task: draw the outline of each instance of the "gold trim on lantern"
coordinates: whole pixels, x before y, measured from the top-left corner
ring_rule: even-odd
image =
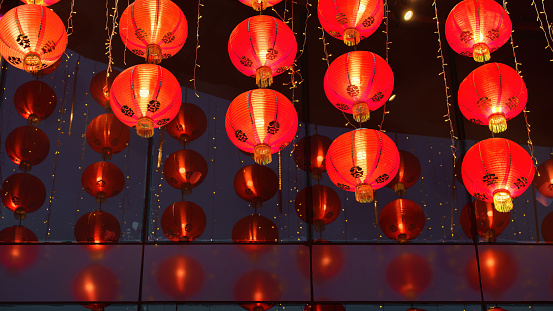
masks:
[[[357,102],[353,104],[352,108],[353,118],[358,122],[364,122],[370,119],[370,111],[368,106],[366,102]]]
[[[163,59],[162,50],[160,46],[156,44],[148,44],[146,49],[146,53],[145,57],[147,62],[150,64],[159,64],[162,60]]]
[[[267,144],[257,144],[254,148],[254,158],[255,162],[261,165],[266,165],[272,162],[271,149],[271,147]]]
[[[137,120],[136,130],[138,135],[144,138],[149,138],[153,136],[154,132],[154,122],[151,118],[146,117],[142,117]]]
[[[374,197],[374,193],[372,188],[369,184],[365,183],[361,183],[357,185],[356,184],[355,192],[355,196],[357,201],[361,203],[368,203],[372,202]]]
[[[513,205],[511,195],[510,197],[510,192],[507,190],[500,189],[500,190],[495,191],[493,195],[494,205],[495,209],[499,212],[503,212],[503,213],[511,211],[513,209]]]
[[[473,47],[473,59],[478,62],[482,62],[489,61],[491,57],[489,48],[486,43],[482,42],[474,44]]]
[[[405,185],[403,183],[399,182],[394,185],[394,193],[398,196],[402,197],[405,193]]]
[[[357,45],[360,41],[360,35],[358,30],[354,28],[349,28],[344,31],[343,39],[344,43],[348,46],[352,46]]]
[[[267,7],[267,0],[252,0],[251,4],[253,9],[257,11],[261,11],[266,9]]]
[[[488,119],[489,121],[489,129],[494,133],[500,133],[506,131],[507,127],[507,122],[504,114],[502,113],[496,113],[491,115]]]
[[[27,4],[30,4],[43,5],[43,0],[27,0]]]
[[[266,88],[270,86],[273,82],[272,71],[270,67],[266,66],[261,66],[263,67],[259,67],[256,71],[256,84],[257,84],[259,88]]]

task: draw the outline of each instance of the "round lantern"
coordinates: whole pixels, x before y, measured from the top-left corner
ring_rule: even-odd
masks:
[[[56,3],[60,1],[61,0],[21,0],[21,2],[23,2],[27,4],[34,4],[48,6]]]
[[[541,225],[541,229],[542,235],[544,240],[549,243],[553,243],[553,212],[551,212],[544,218]]]
[[[128,127],[118,120],[116,116],[112,114],[105,113],[100,115],[92,120],[87,127],[86,132],[86,139],[90,147],[96,152],[101,154],[103,160],[110,160],[113,154],[116,154],[124,150],[127,146],[130,139],[130,131]]]
[[[88,166],[83,172],[81,180],[83,188],[87,193],[96,198],[96,202],[103,203],[107,200],[106,199],[114,196],[118,194],[123,190],[125,183],[125,178],[123,172],[115,165],[111,163],[102,161],[94,163]]]
[[[324,304],[317,303],[310,305],[312,304],[306,305],[303,309],[303,311],[346,311],[345,307],[343,305],[339,304]]]
[[[110,243],[115,243],[119,241],[120,235],[120,225],[117,219],[113,215],[101,210],[88,213],[80,217],[75,225],[74,232],[76,242]]]
[[[61,20],[53,11],[46,7],[32,4],[28,4],[18,6],[7,12],[0,21],[0,54],[13,66],[31,73],[35,73],[42,69],[47,68],[58,60],[64,54],[67,44],[67,35],[64,23]]]
[[[165,126],[168,134],[172,137],[178,140],[181,144],[185,145],[198,138],[204,133],[207,127],[207,119],[205,114],[201,108],[196,105],[189,103],[182,103],[179,111],[174,119]]]
[[[243,167],[239,170],[235,176],[234,181],[234,188],[239,197],[246,201],[251,202],[253,208],[257,208],[261,207],[262,203],[272,198],[278,190],[279,186],[279,179],[272,169],[256,164]]]
[[[116,300],[119,293],[120,281],[113,271],[102,265],[94,264],[85,268],[78,273],[73,280],[71,286],[73,297],[75,301],[100,302],[112,301]],[[99,303],[86,304],[85,307],[95,310],[104,310],[102,309],[108,305]]]
[[[17,219],[26,219],[26,214],[36,211],[43,205],[46,198],[46,190],[44,185],[40,179],[32,175],[24,173],[18,173],[8,177],[3,183],[0,190],[0,194],[2,201],[6,207],[14,212],[14,214]]]
[[[331,223],[338,218],[341,208],[341,203],[338,194],[331,188],[321,185],[315,185],[302,189],[297,195],[295,201],[295,207],[298,217],[303,221],[314,225],[315,232],[320,232],[324,231],[326,225]],[[309,194],[310,198],[308,201],[307,199]]]
[[[332,36],[338,39],[343,40],[346,45],[351,46],[358,44],[362,40],[368,37],[378,29],[383,19],[385,9],[382,0],[337,1],[331,0],[319,0],[318,5],[318,14],[319,20],[324,30]]]
[[[275,304],[273,303],[265,303],[259,302],[257,303],[251,303],[239,304],[240,306],[246,310],[251,311],[266,311],[272,308]]]
[[[254,10],[259,11],[265,10],[266,8],[271,7],[281,2],[283,0],[239,0],[240,2],[253,8]]]
[[[234,226],[232,230],[232,239],[234,243],[239,243],[243,244],[248,243],[254,244],[261,243],[267,243],[278,242],[279,236],[279,232],[277,226],[269,219],[263,216],[256,214],[247,216],[238,221]],[[268,245],[242,245],[239,247],[253,256],[257,256],[268,251],[271,247]]]
[[[119,120],[131,127],[136,127],[138,136],[148,138],[153,136],[154,129],[167,124],[175,117],[178,112],[180,106],[182,94],[179,83],[172,73],[160,66],[149,64],[144,64],[131,67],[125,70],[117,76],[111,86],[110,95],[110,104],[112,110]]]
[[[39,245],[1,245],[3,243],[33,243],[38,242],[36,235],[29,229],[20,225],[10,227],[6,227],[0,231],[0,263],[3,266],[10,272],[19,272],[31,266],[37,259],[39,251]]]
[[[468,192],[477,199],[486,202],[493,202],[497,211],[502,212],[507,212],[513,209],[512,199],[520,196],[529,186],[533,179],[535,169],[530,155],[519,145],[509,140],[502,138],[491,138],[479,142],[468,150],[463,160],[462,167],[462,174],[463,182]]]
[[[551,159],[546,161],[539,165],[538,170],[537,168],[538,173],[535,177],[534,182],[535,187],[540,193],[542,195],[549,198],[553,198],[553,159]]]
[[[109,103],[110,96],[110,92],[111,86],[116,77],[121,73],[116,70],[112,70],[107,77],[107,70],[103,70],[94,75],[90,83],[90,93],[94,100],[108,111],[110,110],[110,101]]]
[[[276,301],[280,300],[283,289],[279,279],[278,279],[277,275],[260,269],[255,269],[247,272],[240,276],[236,281],[233,287],[233,295],[235,300],[240,301]]]
[[[386,236],[391,239],[404,243],[416,238],[422,231],[425,225],[425,214],[421,207],[413,201],[401,198],[393,201],[384,206],[384,207],[380,213],[378,221],[379,225]]]
[[[128,49],[136,55],[144,57],[148,63],[159,64],[162,60],[170,57],[177,53],[181,49],[185,42],[188,34],[188,27],[186,18],[179,6],[169,0],[158,0],[154,1],[146,0],[141,0],[135,2],[128,6],[122,14],[119,23],[119,31],[123,42]]]
[[[326,72],[324,79],[324,90],[329,101],[337,108],[342,111],[353,115],[354,119],[358,122],[364,122],[368,120],[370,116],[370,111],[374,111],[384,105],[389,98],[393,90],[394,84],[394,78],[392,70],[386,61],[381,57],[371,52],[365,51],[355,51],[341,55],[332,62]]]
[[[274,17],[266,15],[257,15],[249,18],[243,21],[235,27],[230,36],[228,44],[228,52],[234,66],[242,73],[248,76],[256,77],[256,84],[262,88],[266,88],[272,84],[273,77],[282,73],[292,66],[295,60],[297,49],[297,43],[293,32],[284,22]]]
[[[45,160],[48,155],[50,147],[50,143],[47,135],[41,130],[33,126],[23,126],[15,129],[8,135],[5,142],[6,152],[8,156],[15,164],[19,165],[20,170],[25,172],[31,170],[31,167],[40,163]]]
[[[166,259],[160,263],[156,273],[157,283],[160,289],[169,296],[179,300],[185,299],[194,295],[202,289],[204,282],[205,274],[202,265],[196,259],[182,255],[177,255]]]
[[[316,135],[305,137],[301,139],[296,143],[293,154],[296,165],[302,170],[311,172],[314,179],[319,181],[322,177],[322,173],[326,171],[325,161],[327,152],[332,142],[331,138],[317,134]]]
[[[494,248],[490,248],[479,252],[480,269],[478,270],[476,258],[470,261],[466,273],[469,285],[480,293],[480,282],[482,287],[485,297],[489,294],[491,299],[497,301],[503,294],[507,290],[514,284],[518,276],[518,267],[514,258],[508,253],[500,249]]]
[[[494,51],[507,42],[511,35],[512,30],[512,26],[510,18],[501,5],[492,0],[464,0],[457,4],[452,10],[448,16],[445,26],[445,30],[446,38],[451,48],[456,52],[462,55],[473,57],[475,61],[480,62],[488,61],[491,57],[490,53]]]
[[[391,177],[397,173],[400,161],[399,157],[399,153],[396,146],[392,140],[382,132],[371,129],[357,129],[342,135],[335,139],[328,151],[326,161],[327,171],[330,178],[334,184],[343,190],[355,192],[357,202],[367,203],[372,201],[373,197],[373,191],[382,188],[391,181]]]
[[[487,242],[495,242],[497,238],[506,228],[509,224],[511,217],[511,213],[509,212],[502,213],[495,210],[493,203],[476,200],[477,201],[472,202],[472,207],[475,212],[476,218],[477,232],[479,236],[485,238]],[[469,204],[466,204],[461,211],[460,219],[460,223],[464,233],[468,237],[472,240],[472,229]]]
[[[161,221],[161,225],[163,232],[168,239],[174,242],[188,242],[193,241],[200,237],[204,231],[206,226],[206,216],[202,208],[198,205],[194,203],[185,201],[181,201],[172,204],[166,208],[162,215]]]
[[[414,300],[432,284],[433,274],[433,269],[427,259],[419,255],[410,253],[404,253],[389,262],[386,271],[386,276],[389,286],[398,293],[408,300]]]
[[[297,263],[300,271],[306,278],[310,278],[311,272],[312,271],[313,281],[319,283],[327,281],[337,276],[343,269],[345,257],[342,246],[338,245],[333,245],[329,242],[324,240],[314,240],[318,243],[323,243],[313,245],[311,261],[309,255],[309,249],[304,246],[298,246],[296,256]],[[312,263],[312,267],[310,269],[310,262]]]
[[[240,149],[246,152],[254,153],[255,162],[265,165],[271,162],[271,154],[276,153],[286,147],[294,138],[298,124],[298,120],[296,111],[292,103],[282,94],[273,90],[263,89],[255,89],[241,94],[232,101],[227,111],[225,122],[227,134],[233,144]]]
[[[208,168],[206,161],[200,154],[192,150],[187,149],[183,150],[179,150],[168,156],[164,163],[163,172],[166,180],[173,188],[180,189],[182,194],[190,194],[193,188],[201,184],[206,177],[207,176]]]
[[[417,181],[421,173],[421,167],[419,161],[416,156],[409,152],[403,150],[399,150],[400,161],[398,171],[394,178],[386,186],[386,187],[394,189],[395,194],[401,197],[405,194],[405,189],[412,187]]]
[[[25,83],[18,87],[14,96],[14,104],[16,109],[20,115],[27,119],[29,124],[37,125],[39,121],[46,119],[54,112],[57,104],[57,98],[53,89],[47,84],[38,80],[34,80]]]
[[[470,73],[463,81],[460,85],[458,96],[459,107],[464,116],[473,123],[480,124],[488,124],[490,131],[497,133],[507,130],[507,121],[513,118],[523,111],[527,101],[527,90],[524,82],[518,73],[513,69],[506,65],[498,63],[490,63],[481,66]]]

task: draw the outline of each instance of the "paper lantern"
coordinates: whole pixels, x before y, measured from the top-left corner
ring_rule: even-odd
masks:
[[[114,196],[118,194],[123,190],[125,183],[125,177],[122,171],[115,165],[111,163],[102,161],[91,164],[84,170],[81,178],[82,186],[87,193],[96,198],[96,202],[103,203],[107,200],[106,199]]]
[[[296,256],[296,258],[299,269],[303,276],[310,279],[312,270],[312,275],[314,283],[323,283],[337,276],[342,270],[344,266],[345,255],[342,246],[338,245],[333,245],[329,242],[324,240],[314,240],[318,244],[314,244],[312,248],[311,261],[309,255],[309,249],[304,246],[298,246]],[[312,266],[310,269],[310,261]]]
[[[44,185],[40,179],[32,175],[24,173],[18,173],[10,176],[4,181],[0,190],[0,194],[2,201],[7,208],[13,211],[16,219],[25,219],[27,213],[31,213],[39,209],[43,205],[46,198],[46,190]]]
[[[519,145],[509,140],[502,138],[490,138],[477,143],[467,151],[462,164],[462,174],[463,182],[468,192],[474,197],[479,200],[487,202],[493,202],[497,211],[502,212],[509,212],[513,207],[512,199],[520,196],[530,185],[533,179],[535,169],[530,155]]]
[[[110,95],[110,104],[112,110],[119,120],[131,127],[136,127],[138,136],[148,138],[153,136],[154,129],[165,125],[171,121],[176,115],[180,107],[182,93],[179,83],[172,73],[160,66],[149,64],[144,64],[131,67],[125,70],[117,76],[111,86]]]
[[[116,70],[112,70],[107,77],[107,70],[103,70],[94,75],[90,83],[90,93],[94,100],[108,111],[111,109],[109,100],[110,98],[110,92],[111,86],[116,77],[121,73]]]
[[[275,304],[273,303],[265,303],[259,302],[257,303],[253,303],[239,304],[240,306],[246,310],[251,311],[266,311],[272,308]]]
[[[204,270],[200,262],[193,258],[182,255],[176,255],[166,259],[160,263],[156,273],[157,283],[162,292],[171,297],[178,300],[184,300],[198,293],[203,287],[205,276]]]
[[[36,235],[29,229],[20,225],[8,227],[1,230],[0,233],[0,264],[10,272],[15,273],[22,271],[26,269],[35,263],[39,254],[39,246],[37,245],[31,245],[38,242]],[[3,243],[29,243],[30,245],[1,245]]]
[[[119,294],[120,281],[115,273],[105,266],[98,264],[93,264],[83,269],[76,275],[71,284],[71,288],[74,300],[77,301],[98,302],[116,301]],[[107,305],[103,303],[89,303],[84,306],[95,311],[104,309]]]
[[[298,217],[303,221],[314,225],[315,232],[320,232],[324,231],[326,225],[330,224],[338,218],[341,210],[341,204],[339,196],[332,188],[321,185],[315,185],[302,189],[297,195],[295,201],[295,207]],[[306,199],[310,196],[309,200]]]
[[[389,262],[386,269],[386,278],[389,286],[395,291],[407,300],[414,300],[429,287],[433,279],[433,269],[427,259],[417,254],[409,253],[404,253]]]
[[[421,167],[419,161],[416,156],[409,152],[403,150],[399,150],[400,161],[398,171],[394,178],[385,186],[394,190],[395,194],[399,196],[404,196],[405,190],[413,186],[417,181],[421,173]]]
[[[475,212],[477,232],[480,237],[485,238],[487,242],[495,242],[497,238],[507,227],[511,219],[511,213],[509,212],[502,213],[495,210],[493,203],[476,200],[477,201],[472,202],[472,207]],[[461,211],[460,219],[460,223],[464,233],[468,238],[472,239],[472,229],[469,204],[466,204]]]
[[[541,231],[543,239],[548,243],[553,243],[553,212],[549,212],[543,220],[541,226]]]
[[[112,114],[106,113],[100,115],[92,120],[87,127],[86,132],[86,139],[90,147],[96,152],[101,154],[103,160],[110,160],[113,154],[116,154],[124,150],[128,145],[130,138],[130,131],[128,127],[118,120],[116,116]]]
[[[234,181],[234,187],[235,191],[240,198],[251,203],[253,208],[258,208],[262,206],[262,203],[272,198],[279,189],[279,179],[273,170],[267,167],[255,164],[242,167],[235,176]]]
[[[296,165],[302,170],[311,172],[314,179],[319,181],[322,177],[322,173],[326,171],[325,161],[327,152],[332,142],[331,138],[322,135],[316,134],[315,135],[304,137],[296,143],[293,154]]]
[[[445,26],[445,30],[446,38],[451,48],[456,52],[462,55],[473,57],[475,61],[480,62],[488,61],[491,57],[490,53],[496,50],[508,41],[511,35],[512,29],[511,19],[500,4],[492,0],[464,0],[457,4],[452,10],[448,16]]]
[[[201,184],[206,177],[208,172],[208,167],[204,158],[198,153],[192,150],[187,149],[183,150],[179,150],[168,156],[164,163],[163,172],[166,180],[173,188],[180,189],[182,194],[190,194],[193,188]]]
[[[319,20],[324,30],[332,36],[338,39],[343,40],[346,45],[351,46],[358,44],[362,40],[368,37],[378,29],[383,19],[385,9],[382,0],[335,1],[333,0],[319,0],[318,5],[318,14]]]
[[[14,96],[14,104],[16,109],[20,115],[27,119],[29,124],[37,125],[39,121],[46,119],[54,112],[57,104],[57,98],[53,89],[47,84],[38,80],[34,80],[25,83],[18,87]]]
[[[535,187],[540,193],[542,195],[549,198],[553,198],[553,159],[550,159],[539,165],[538,170],[537,168],[538,173],[535,177],[534,182]]]
[[[239,0],[240,2],[253,8],[254,10],[259,11],[265,10],[266,8],[271,7],[281,2],[283,0]]]
[[[506,65],[498,63],[490,63],[481,66],[470,73],[463,81],[460,85],[458,96],[459,107],[464,116],[473,123],[480,124],[488,124],[490,131],[497,133],[507,130],[507,121],[513,118],[522,112],[527,102],[527,90],[524,82],[518,73],[513,69]]]
[[[169,0],[139,0],[129,5],[122,14],[119,23],[119,31],[123,42],[128,49],[136,55],[144,57],[148,63],[155,64],[159,64],[162,60],[170,57],[177,53],[181,49],[185,42],[188,34],[188,27],[186,18],[179,6]]]
[[[272,159],[270,155],[284,149],[294,138],[298,124],[298,120],[296,111],[292,103],[282,94],[273,90],[263,89],[255,89],[241,94],[232,101],[227,111],[225,122],[227,134],[233,144],[244,152],[254,153],[255,161],[259,164],[269,164]]]
[[[367,203],[372,201],[373,197],[373,191],[382,188],[391,181],[391,177],[397,173],[400,161],[399,157],[399,153],[395,144],[390,138],[380,131],[369,129],[357,129],[344,134],[335,139],[328,151],[326,161],[326,165],[328,174],[333,183],[342,190],[351,191],[355,191],[356,199],[358,202]]]
[[[13,66],[31,73],[35,73],[50,66],[58,60],[64,54],[67,44],[67,35],[64,23],[61,20],[53,11],[46,7],[40,5],[28,4],[24,4],[16,7],[7,12],[0,21],[0,54]]]
[[[61,0],[21,0],[21,2],[28,4],[35,4],[39,5],[48,6],[56,3],[60,1]]]
[[[249,18],[243,21],[235,27],[230,36],[228,44],[228,52],[234,66],[242,73],[248,76],[256,77],[256,83],[260,88],[265,88],[271,85],[273,81],[273,77],[282,73],[292,66],[295,60],[297,49],[297,43],[293,32],[284,22],[277,18],[266,15],[257,15]]]
[[[74,232],[76,242],[108,243],[115,243],[119,241],[121,231],[119,222],[114,216],[102,210],[95,211],[85,214],[80,217],[75,225]]]
[[[466,274],[468,278],[468,282],[471,288],[479,292],[481,283],[484,294],[484,298],[489,300],[498,301],[505,291],[509,289],[515,282],[518,276],[518,267],[516,262],[510,253],[504,251],[496,247],[497,248],[489,248],[479,251],[479,255],[480,269],[478,270],[476,258],[472,259],[468,265]]]
[[[310,305],[312,304],[306,305],[303,309],[303,311],[346,311],[345,307],[343,305],[339,304],[324,304],[317,303]]]
[[[271,273],[260,269],[254,269],[242,274],[236,281],[233,286],[233,296],[236,301],[253,301],[257,302],[270,301],[279,301],[283,291],[281,283],[276,274]]]
[[[198,239],[204,231],[206,226],[206,216],[202,208],[198,205],[194,203],[185,201],[181,201],[169,205],[163,212],[161,220],[161,225],[163,232],[168,239],[174,242],[189,242]]]
[[[353,115],[354,119],[358,122],[364,122],[368,120],[370,116],[370,111],[374,111],[384,105],[389,98],[393,90],[394,84],[394,78],[392,70],[386,61],[381,57],[376,54],[366,51],[354,51],[342,55],[337,58],[331,63],[326,72],[324,79],[324,90],[329,101],[338,109],[342,111]]]
[[[271,245],[254,245],[258,243],[276,243],[279,239],[279,232],[277,226],[269,219],[263,216],[256,214],[247,216],[239,220],[234,226],[232,230],[232,239],[234,243],[247,244],[253,244],[251,245],[240,245],[240,248],[254,258],[256,258],[271,249]]]
[[[25,172],[31,170],[32,166],[37,165],[44,161],[48,155],[50,147],[50,143],[47,135],[41,130],[33,126],[23,126],[15,129],[8,134],[5,143],[6,152],[8,156],[15,164],[19,165],[20,170]]]
[[[168,134],[172,137],[178,140],[181,144],[185,145],[198,138],[204,133],[207,127],[207,119],[205,114],[201,108],[196,105],[189,103],[182,103],[178,112],[175,118],[165,126]]]
[[[416,203],[410,200],[400,198],[386,204],[380,213],[378,221],[381,229],[388,238],[404,243],[416,238],[422,231],[425,225],[425,214],[421,207]]]

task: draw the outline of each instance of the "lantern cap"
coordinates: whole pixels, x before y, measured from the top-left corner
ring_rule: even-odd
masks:
[[[20,163],[19,168],[21,171],[26,172],[30,171],[32,167],[32,166],[30,162],[26,160],[22,160]]]
[[[254,158],[255,162],[262,165],[266,165],[272,162],[271,151],[271,147],[267,144],[262,143],[260,144],[255,145],[254,150]]]
[[[405,193],[405,185],[401,182],[399,182],[394,185],[394,193],[398,196],[402,197]]]
[[[490,52],[490,50],[487,44],[483,42],[482,42],[474,44],[473,47],[473,59],[477,62],[484,62],[489,61],[491,57]]]
[[[145,56],[146,60],[149,64],[159,64],[162,60],[163,59],[162,50],[160,46],[156,44],[148,44],[146,48],[146,52]]]
[[[355,102],[352,107],[353,115],[355,121],[360,122],[360,123],[369,120],[370,116],[370,111],[367,103],[365,102]]]
[[[489,116],[489,129],[494,133],[500,133],[506,131],[507,127],[507,121],[504,113],[496,113]]]
[[[266,88],[270,86],[273,82],[272,70],[271,67],[267,66],[261,66],[263,67],[259,67],[256,71],[256,84],[257,84],[259,88]]]
[[[137,120],[136,130],[138,135],[144,138],[149,138],[153,136],[154,132],[154,121],[150,118],[146,117],[142,117]]]
[[[360,36],[359,31],[355,28],[347,28],[349,29],[345,29],[343,37],[344,43],[348,46],[352,46],[357,45],[360,41]]]
[[[14,210],[14,215],[15,219],[19,220],[23,220],[26,219],[27,212],[23,207],[19,207]]]
[[[111,160],[112,156],[112,148],[108,147],[104,147],[102,150],[102,158],[104,161],[108,161]]]
[[[28,116],[27,121],[28,125],[37,126],[39,122],[39,117],[34,113],[32,113]]]
[[[40,65],[42,64],[41,59],[39,54],[34,52],[30,52],[25,55],[23,60],[24,66],[24,70],[30,73],[35,74],[40,70],[42,66]]]
[[[500,212],[508,212],[512,210],[513,209],[513,205],[511,196],[509,191],[504,189],[498,189],[500,190],[496,190],[493,194],[494,205],[496,210]]]
[[[266,9],[267,5],[267,0],[251,0],[252,8],[257,11],[261,11]],[[253,311],[258,311],[254,309]],[[259,310],[262,311],[264,310]]]
[[[189,144],[191,140],[189,135],[187,134],[181,134],[179,137],[179,142],[184,146],[188,145]]]
[[[192,184],[189,182],[185,182],[181,184],[181,194],[184,195],[190,195],[192,192]]]
[[[357,201],[361,203],[368,203],[372,202],[374,197],[374,193],[372,188],[370,184],[366,183],[360,183],[356,185],[355,192],[355,196]]]
[[[96,195],[96,202],[102,204],[106,202],[107,198],[107,194],[105,192],[101,191],[98,191]]]

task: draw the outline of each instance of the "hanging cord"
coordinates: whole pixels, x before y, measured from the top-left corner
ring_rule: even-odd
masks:
[[[75,0],[72,0],[71,3],[70,9],[70,13],[67,22],[67,30],[66,28],[67,35],[68,37],[73,34],[73,14],[75,14],[74,7]]]
[[[546,39],[547,45],[545,48],[551,50],[553,53],[553,49],[552,45],[553,39],[550,34],[547,33],[551,31],[551,25],[548,24],[548,31],[547,29],[547,32],[542,21],[540,14],[544,14],[546,19],[548,23],[548,20],[547,15],[545,11],[545,6],[542,0],[542,11],[539,10],[537,4],[535,0],[533,0],[531,5],[535,8],[537,19],[540,23],[540,29],[543,31],[545,39]],[[553,59],[549,60],[553,62]]]
[[[196,79],[196,69],[201,66],[198,63],[198,51],[200,47],[200,41],[199,34],[201,14],[200,13],[200,9],[203,5],[200,0],[198,0],[197,15],[196,39],[195,56],[194,60],[193,79],[189,80],[193,82],[194,92],[197,98],[199,96],[197,92]]]
[[[385,9],[384,13],[385,31],[384,31],[386,35],[385,54],[385,58],[387,63],[389,64],[389,44],[391,43],[389,40],[389,11],[388,0],[385,0],[384,5],[384,9]],[[387,99],[383,106],[383,113],[380,125],[379,124],[379,129],[381,132],[385,132],[385,130],[383,130],[383,125],[385,118],[386,114],[390,113],[386,109],[388,100]]]

